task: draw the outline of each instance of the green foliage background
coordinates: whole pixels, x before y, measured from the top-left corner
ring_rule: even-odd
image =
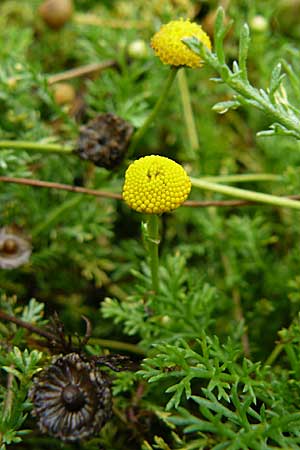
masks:
[[[12,324],[0,322],[1,399],[0,426],[1,448],[62,449],[150,450],[237,449],[300,449],[299,318],[300,290],[299,211],[257,204],[239,208],[181,208],[162,217],[162,242],[160,248],[160,293],[153,296],[146,251],[141,238],[141,216],[119,201],[6,183],[0,183],[0,218],[2,226],[16,224],[32,236],[33,253],[29,263],[15,270],[0,270],[1,309],[43,327],[53,311],[58,311],[68,332],[83,334],[82,314],[91,320],[94,333],[86,352],[97,353],[112,351],[130,354],[142,366],[139,371],[114,374],[114,416],[97,437],[88,443],[69,445],[39,434],[29,413],[30,407],[26,397],[33,373],[50,361],[46,349],[34,347],[28,333]],[[213,14],[220,3],[182,0],[161,2],[77,0],[74,18],[58,31],[48,29],[37,13],[39,0],[12,1],[5,0],[0,3],[0,139],[49,142],[73,145],[77,138],[80,126],[101,112],[114,112],[139,128],[156,102],[169,69],[155,57],[148,41],[161,23],[195,14],[206,30],[212,34]],[[298,139],[283,134],[257,136],[258,132],[268,129],[273,122],[269,115],[244,104],[221,115],[211,108],[217,103],[232,100],[233,91],[227,84],[214,83],[215,71],[206,64],[201,70],[186,70],[199,142],[199,148],[191,147],[184,118],[179,84],[175,82],[159,116],[142,140],[134,157],[157,153],[182,163],[193,177],[254,173],[278,174],[278,180],[242,183],[239,187],[283,196],[300,193],[300,148]],[[286,97],[296,107],[300,98],[298,2],[234,0],[226,3],[226,17],[233,19],[234,23],[224,42],[228,67],[238,58],[240,30],[246,21],[252,33],[247,65],[249,80],[255,87],[269,89],[272,70],[280,61],[287,75],[278,90],[281,99]],[[121,192],[125,166],[112,174],[70,155],[34,153],[7,148],[0,150],[0,175],[34,178],[116,192]],[[83,106],[75,117],[65,105],[58,105],[47,77],[72,68],[109,59],[117,60],[118,69],[110,68],[97,75],[70,81]],[[5,413],[7,375],[14,367],[13,405],[9,415]],[[225,199],[221,196],[192,188],[191,199]],[[132,54],[131,44],[138,39],[146,42],[143,54]],[[87,13],[101,19],[101,24],[83,23]],[[250,354],[245,354],[245,336],[249,339]],[[109,341],[115,341],[117,348],[112,350]]]

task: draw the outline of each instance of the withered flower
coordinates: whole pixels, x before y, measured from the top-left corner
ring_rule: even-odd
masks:
[[[84,440],[93,436],[98,432],[110,417],[112,409],[110,383],[94,363],[84,360],[78,353],[70,353],[56,358],[49,367],[41,371],[34,380],[33,386],[29,393],[29,397],[33,404],[33,410],[32,414],[38,418],[38,426],[42,432],[67,442]]]
[[[21,232],[17,227],[4,227],[0,229],[0,268],[5,269],[13,269],[18,267],[24,264],[29,260],[31,253],[31,245],[28,239]]]
[[[95,165],[109,169],[113,169],[119,165],[125,157],[133,131],[133,126],[129,123],[121,118],[111,113],[107,113],[98,116],[86,125],[81,127],[80,134],[75,152],[79,154],[82,159],[92,161]]]

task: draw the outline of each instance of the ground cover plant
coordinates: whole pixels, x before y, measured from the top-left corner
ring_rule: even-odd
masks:
[[[115,450],[300,449],[300,323],[299,228],[300,190],[300,109],[298,1],[174,1],[24,0],[3,0],[0,5],[0,364],[0,449],[56,449]]]

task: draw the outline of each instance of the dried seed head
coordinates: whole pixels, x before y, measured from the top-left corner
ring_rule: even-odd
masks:
[[[15,227],[4,227],[0,229],[0,268],[5,269],[13,269],[18,267],[24,264],[29,260],[31,253],[31,245],[28,239]]]
[[[112,169],[118,166],[124,158],[133,132],[133,128],[131,124],[111,113],[107,113],[98,116],[87,124],[86,126],[82,127],[75,152],[83,159],[91,161],[96,165],[108,169]]]
[[[111,415],[111,393],[108,380],[104,378],[101,372],[94,364],[84,360],[75,352],[56,358],[51,365],[38,374],[29,393],[29,397],[33,404],[32,414],[38,418],[38,425],[41,431],[67,442],[84,440],[92,437],[98,433]]]

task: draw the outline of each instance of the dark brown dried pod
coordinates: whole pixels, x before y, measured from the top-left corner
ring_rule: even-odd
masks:
[[[31,244],[28,238],[16,227],[4,227],[0,229],[0,268],[5,269],[13,269],[18,267],[24,264],[29,260],[31,253]]]
[[[39,429],[43,432],[67,442],[84,440],[95,436],[110,417],[112,406],[110,384],[99,369],[91,362],[86,361],[76,353],[71,353],[54,359],[49,367],[41,371],[35,379],[32,387],[29,393],[29,397],[33,404],[33,416],[37,417]]]
[[[107,113],[98,116],[80,129],[80,134],[75,152],[79,154],[82,159],[91,161],[96,165],[108,169],[112,169],[118,166],[124,158],[129,145],[133,130],[133,126],[129,123],[121,118],[111,113]]]

